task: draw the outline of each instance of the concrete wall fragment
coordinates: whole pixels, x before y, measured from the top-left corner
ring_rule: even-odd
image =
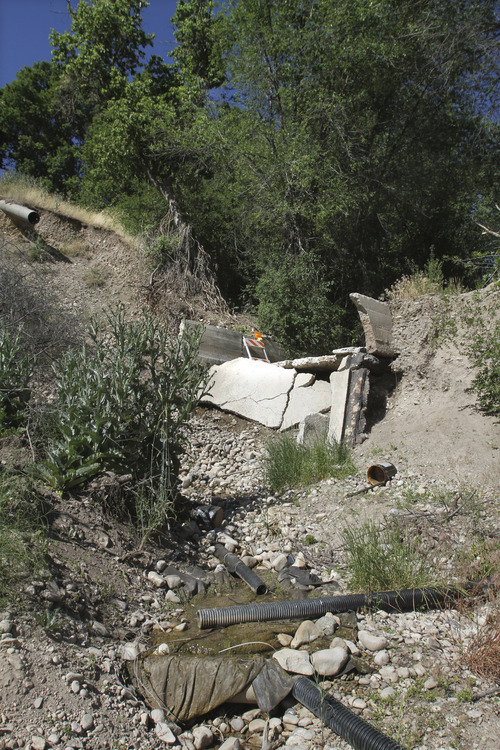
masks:
[[[299,386],[296,381],[289,395],[289,400],[285,411],[280,429],[285,430],[297,425],[308,415],[313,413],[329,411],[331,406],[331,387],[329,382],[318,380],[311,385],[305,386]],[[296,375],[298,379],[306,373]]]
[[[368,399],[370,387],[369,372],[368,368],[362,368],[355,370],[351,370],[350,378],[349,391],[345,409],[343,439],[345,444],[350,447],[362,442],[366,426],[366,412],[368,404]]]
[[[260,423],[275,430],[281,426],[296,374],[294,370],[287,370],[247,358],[238,358],[211,368],[212,384],[208,395],[203,398],[201,403],[211,404],[225,410]]]
[[[366,348],[370,353],[385,357],[392,357],[396,355],[392,341],[392,318],[389,306],[384,302],[369,297],[358,293],[350,293],[350,298],[355,305],[362,323],[366,341]]]
[[[183,320],[181,324],[181,332],[186,329],[203,327],[204,329],[200,344],[198,358],[208,365],[217,365],[241,357],[247,357],[243,344],[242,334],[225,328],[211,325],[206,325],[197,321]],[[284,357],[284,350],[277,344],[269,338],[263,338],[267,354],[271,362],[276,362]]]
[[[349,393],[350,371],[348,368],[337,372],[332,372],[330,376],[331,394],[331,404],[330,420],[328,434],[328,439],[332,442],[342,442],[344,431],[344,424],[346,405]]]
[[[317,413],[315,414],[309,414],[301,421],[297,437],[297,443],[300,445],[310,445],[320,441],[324,441],[327,439],[330,421],[330,414],[323,414]]]

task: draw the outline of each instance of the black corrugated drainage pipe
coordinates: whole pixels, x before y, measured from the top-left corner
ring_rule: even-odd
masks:
[[[266,593],[267,587],[265,583],[233,553],[228,552],[224,546],[220,544],[215,544],[215,554],[224,564],[230,572],[241,578],[253,591],[259,595]]]
[[[357,750],[404,750],[403,746],[386,736],[377,729],[365,721],[319,687],[306,677],[300,677],[295,683],[292,691],[293,697],[323,721],[323,723]]]
[[[446,606],[449,601],[461,597],[477,584],[467,584],[463,587],[434,587],[396,590],[367,594],[359,594],[330,597],[320,597],[308,599],[270,602],[263,602],[209,609],[201,609],[197,611],[198,627],[202,629],[248,622],[261,622],[275,620],[308,618],[321,616],[328,612],[343,612],[352,610],[377,609],[388,611],[410,611],[422,608],[430,609]]]
[[[15,223],[20,221],[32,225],[36,224],[40,219],[38,212],[32,209],[13,203],[0,200],[0,209],[4,211]]]

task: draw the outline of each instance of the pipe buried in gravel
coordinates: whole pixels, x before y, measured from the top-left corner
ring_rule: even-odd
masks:
[[[242,605],[208,609],[201,609],[197,611],[198,628],[203,629],[250,622],[320,617],[328,612],[332,613],[366,609],[380,609],[391,612],[410,611],[422,608],[429,609],[447,606],[449,601],[458,599],[478,584],[467,584],[463,587],[433,587],[388,591],[369,594],[361,594],[272,602],[259,602]]]
[[[233,553],[228,552],[224,546],[220,544],[215,544],[215,554],[224,564],[230,572],[236,575],[244,581],[256,594],[261,595],[266,593],[267,587],[265,583]]]
[[[40,220],[40,216],[38,212],[32,209],[13,203],[0,200],[0,209],[15,222],[21,222],[30,225],[36,224]]]
[[[405,750],[402,746],[382,733],[350,710],[306,677],[300,677],[295,683],[292,691],[293,697],[324,722],[323,723],[357,750]]]

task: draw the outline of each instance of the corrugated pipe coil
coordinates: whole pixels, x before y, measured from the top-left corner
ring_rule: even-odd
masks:
[[[220,544],[215,544],[215,554],[224,564],[231,573],[233,573],[243,580],[256,594],[261,595],[266,593],[267,587],[265,583],[233,553],[228,552],[224,546]]]
[[[332,613],[368,609],[380,609],[391,612],[410,611],[421,608],[429,609],[442,607],[450,601],[464,595],[475,584],[467,584],[463,587],[434,587],[396,590],[367,594],[359,594],[273,602],[261,602],[210,609],[201,609],[196,612],[199,629],[225,626],[242,623],[320,617],[328,612]]]
[[[292,691],[293,697],[324,722],[323,723],[357,750],[404,750],[403,746],[386,736],[373,726],[369,724],[330,695],[324,692],[321,688],[306,677],[300,677],[295,683]]]

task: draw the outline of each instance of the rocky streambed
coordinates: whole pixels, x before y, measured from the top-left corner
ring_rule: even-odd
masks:
[[[494,678],[481,676],[480,662],[470,656],[485,634],[492,616],[490,603],[478,600],[468,611],[463,601],[455,609],[394,613],[376,610],[268,624],[249,624],[206,634],[197,627],[196,610],[200,607],[244,603],[256,597],[243,583],[229,574],[214,553],[216,543],[224,544],[267,582],[271,600],[349,592],[340,532],[344,523],[360,523],[363,517],[383,518],[390,514],[416,522],[427,535],[431,556],[453,575],[459,554],[480,528],[485,537],[496,528],[495,493],[487,489],[472,496],[452,484],[432,479],[390,456],[357,454],[359,473],[343,481],[327,480],[310,489],[273,497],[264,492],[260,460],[268,432],[222,414],[200,412],[195,418],[192,448],[183,468],[183,491],[194,509],[191,519],[172,530],[172,540],[165,548],[138,553],[129,546],[127,530],[112,523],[89,498],[65,502],[54,520],[52,539],[47,550],[47,575],[26,583],[26,593],[34,601],[29,613],[13,603],[0,615],[0,748],[161,748],[252,747],[339,748],[349,747],[308,710],[290,697],[267,714],[255,706],[228,702],[180,725],[134,677],[136,657],[152,652],[162,656],[186,653],[185,643],[202,658],[220,651],[259,640],[261,655],[280,663],[290,675],[305,674],[357,714],[406,747],[433,750],[453,748],[497,749],[500,732],[500,710]],[[389,485],[354,496],[365,485],[366,464],[386,458],[398,463],[398,473]],[[199,505],[221,507],[218,529],[194,513]],[[202,583],[194,601],[186,584],[192,579]],[[244,646],[240,656],[252,658],[251,647]]]

